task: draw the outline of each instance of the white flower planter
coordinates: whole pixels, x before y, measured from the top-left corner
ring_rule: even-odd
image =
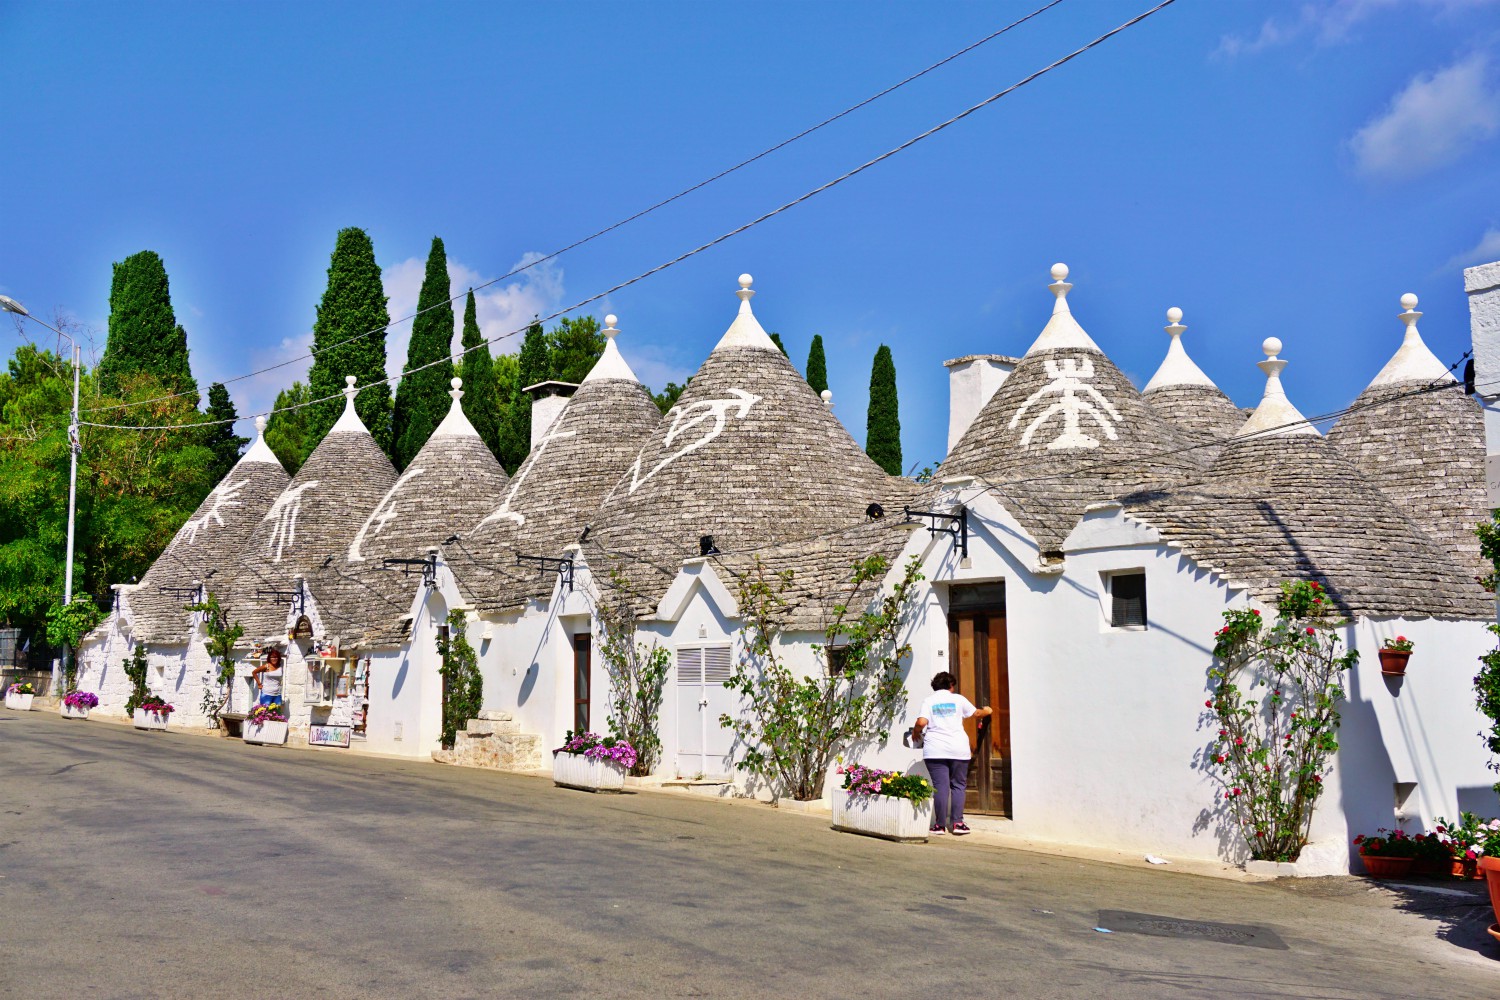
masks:
[[[243,727],[243,739],[244,743],[280,746],[285,745],[288,737],[289,722],[285,721],[254,724],[246,721]]]
[[[133,715],[133,724],[136,729],[164,731],[167,729],[169,716],[147,711],[143,709],[136,709]]]
[[[62,703],[60,706],[60,713],[63,718],[86,720],[89,716],[89,709],[85,707],[77,707]]]
[[[582,754],[554,752],[553,759],[554,783],[559,786],[595,792],[622,792],[627,770],[614,762],[587,757]]]
[[[4,703],[6,708],[18,711],[31,711],[34,695],[32,694],[14,694],[6,693]]]
[[[933,816],[931,799],[919,804],[907,799],[882,795],[851,795],[847,790],[839,789],[833,793],[833,829],[901,842],[927,842]]]

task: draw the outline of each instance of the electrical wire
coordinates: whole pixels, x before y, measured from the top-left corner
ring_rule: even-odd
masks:
[[[691,258],[752,228],[822,193],[932,136],[1049,73],[1172,4],[1177,0],[1162,0],[1158,4],[1008,87],[870,160],[742,225],[635,276],[550,314],[538,322],[546,322],[604,298]],[[165,430],[196,429],[294,410],[338,399],[340,392],[294,405],[228,420],[196,422],[192,424],[152,426],[118,425],[84,422],[85,426],[116,430]],[[488,338],[469,348],[392,376],[367,383],[365,387],[396,382],[410,374],[443,364],[451,364],[471,352],[520,334],[534,324],[528,324],[507,333]]]
[[[505,274],[470,288],[468,292],[481,289],[513,277],[606,235],[738,171],[839,120],[999,37],[1064,1],[1051,0],[1041,7],[877,93],[707,178],[621,220],[548,254],[529,261]],[[429,311],[457,303],[467,292],[456,295],[380,327],[322,347],[317,350],[328,351],[386,331],[391,327],[419,317]],[[253,372],[218,382],[224,385],[261,375],[315,356],[314,351]],[[184,392],[133,402],[86,408],[88,412],[105,412],[177,398],[191,393]]]

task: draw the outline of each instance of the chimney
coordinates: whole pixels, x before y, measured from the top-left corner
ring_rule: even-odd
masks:
[[[1465,290],[1469,300],[1472,348],[1475,365],[1475,395],[1484,407],[1487,459],[1486,465],[1489,504],[1492,508],[1500,506],[1500,261],[1464,269]]]
[[[531,395],[533,402],[531,414],[531,438],[530,445],[533,450],[555,422],[578,386],[577,384],[558,381],[544,381],[522,389]]]
[[[950,403],[950,420],[947,449],[952,450],[982,409],[1014,369],[1019,359],[1000,355],[970,355],[944,362],[949,371]]]

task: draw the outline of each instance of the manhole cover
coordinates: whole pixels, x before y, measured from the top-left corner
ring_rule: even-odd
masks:
[[[1182,919],[1169,916],[1109,910],[1103,910],[1098,913],[1098,926],[1119,933],[1132,933],[1150,936],[1206,941],[1275,950],[1290,950],[1274,931],[1264,927]]]

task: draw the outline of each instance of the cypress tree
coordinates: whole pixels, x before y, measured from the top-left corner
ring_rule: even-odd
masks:
[[[177,323],[170,299],[168,276],[162,259],[154,251],[144,250],[113,264],[107,343],[97,370],[102,394],[119,397],[124,389],[123,381],[140,372],[154,375],[172,392],[187,392],[193,395],[193,406],[197,405],[197,387],[191,373],[185,330]]]
[[[463,326],[462,345],[465,350],[460,373],[463,380],[464,394],[461,401],[464,413],[487,446],[498,459],[500,455],[499,392],[492,355],[484,340],[478,323],[475,297],[471,288],[467,295]]]
[[[788,352],[778,333],[773,332],[768,335],[784,356],[789,357]]]
[[[447,394],[454,373],[452,363],[441,363],[451,355],[454,321],[445,249],[441,238],[434,237],[431,245],[402,379],[396,394],[392,422],[393,460],[398,469],[404,469],[416,455],[448,410],[451,402]]]
[[[203,443],[212,451],[214,458],[209,470],[209,476],[214,483],[221,481],[237,462],[244,446],[250,442],[248,438],[236,435],[234,423],[213,423],[206,429]],[[223,383],[214,382],[209,388],[206,414],[209,421],[234,421],[237,417],[237,412]]]
[[[902,471],[899,412],[896,381],[896,372],[891,352],[887,346],[881,345],[875,355],[871,374],[867,421],[866,452],[878,465],[891,475],[900,475]]]
[[[597,362],[604,349],[606,340],[595,317],[585,316],[575,320],[567,318],[561,319],[558,326],[547,335],[548,371],[546,378],[579,384],[584,379]]]
[[[289,475],[294,475],[312,451],[315,443],[310,434],[311,407],[290,410],[286,409],[314,398],[306,385],[297,380],[291,387],[279,393],[274,403],[275,412],[269,418],[265,432],[266,443],[279,460]]]
[[[328,284],[317,309],[312,350],[315,358],[308,377],[309,398],[334,397],[307,408],[307,455],[320,442],[342,412],[345,375],[355,375],[360,389],[355,406],[358,415],[383,449],[390,453],[390,390],[385,382],[386,328],[390,322],[379,268],[369,236],[359,228],[347,228],[339,232],[328,271]]]
[[[816,392],[820,393],[828,388],[828,382],[825,352],[821,334],[813,336],[806,369],[806,378],[809,384]]]

